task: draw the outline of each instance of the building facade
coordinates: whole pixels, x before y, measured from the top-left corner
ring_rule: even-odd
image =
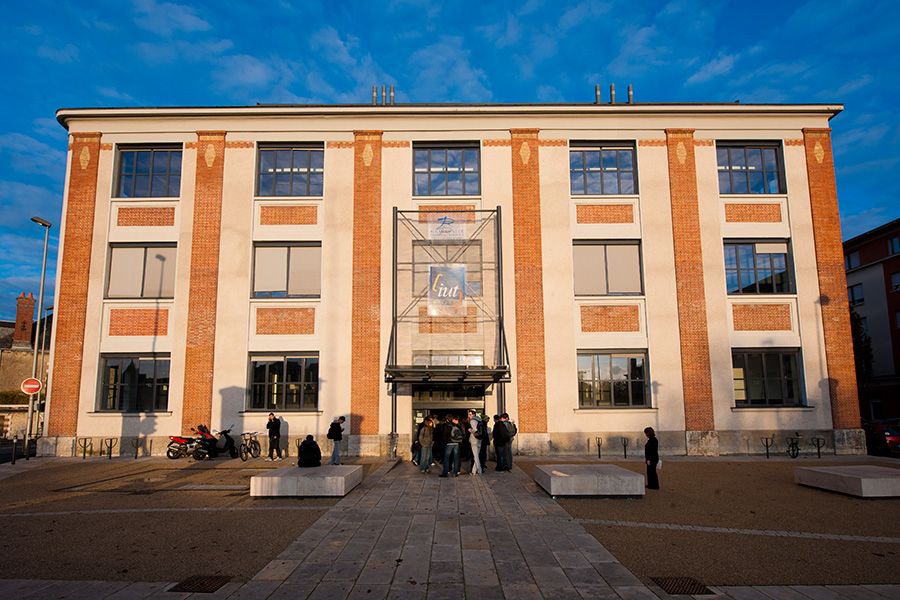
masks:
[[[870,352],[863,351],[864,356],[860,357],[858,375],[861,417],[870,420],[900,417],[900,220],[896,220],[844,242],[845,264],[850,307],[859,317],[859,335],[868,337]]]
[[[383,455],[408,448],[414,423],[428,412],[508,412],[518,424],[518,453],[597,453],[597,443],[618,453],[625,443],[638,453],[642,429],[653,425],[667,454],[764,453],[761,437],[774,437],[778,449],[794,431],[823,438],[839,454],[865,451],[860,425],[828,121],[842,106],[705,104],[379,105],[59,110],[58,119],[71,134],[58,274],[53,370],[44,450],[69,454],[80,437],[140,438],[160,454],[168,437],[200,424],[260,432],[270,411],[282,417],[290,439],[324,435],[334,417],[347,416],[350,454]]]

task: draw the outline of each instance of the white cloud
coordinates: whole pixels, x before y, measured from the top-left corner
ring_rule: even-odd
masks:
[[[540,85],[537,90],[537,97],[539,102],[565,102],[565,97],[556,87],[549,85]]]
[[[489,25],[476,27],[475,30],[481,33],[485,39],[493,43],[496,47],[500,48],[517,45],[519,41],[521,28],[518,19],[515,15],[507,14],[505,21],[496,23]]]
[[[0,154],[8,156],[8,160],[16,170],[24,172],[44,175],[60,179],[64,177],[64,166],[66,162],[66,156],[65,152],[26,135],[14,132],[0,135]]]
[[[103,96],[118,101],[123,101],[129,103],[134,103],[134,98],[130,95],[109,87],[98,87],[97,92]]]
[[[39,135],[49,137],[64,141],[67,140],[68,135],[66,131],[59,123],[56,119],[50,118],[38,118],[33,121],[34,126],[33,131]]]
[[[593,0],[588,0],[569,8],[564,11],[558,22],[558,33],[563,34],[569,30],[584,23],[590,19],[595,18],[610,11],[612,7],[610,4]]]
[[[71,44],[68,44],[62,48],[53,48],[46,46],[42,46],[37,49],[37,55],[62,64],[72,63],[76,61],[80,55],[77,47]]]
[[[170,37],[178,31],[188,32],[205,31],[211,29],[211,24],[197,16],[195,9],[191,7],[167,2],[159,3],[154,0],[134,0],[135,11],[138,15],[135,19],[135,23],[142,28],[166,37]]]
[[[184,41],[169,41],[156,43],[144,42],[134,45],[135,51],[142,56],[145,61],[151,64],[167,64],[181,61],[200,62],[215,60],[223,54],[234,47],[234,43],[229,39],[211,40],[193,43]]]
[[[463,47],[463,39],[458,37],[443,37],[441,41],[414,52],[410,57],[408,62],[413,71],[415,96],[425,102],[486,102],[491,100],[492,93],[486,86],[487,76],[483,71],[472,66],[469,59],[470,52]]]
[[[738,55],[726,55],[720,52],[716,58],[702,66],[698,71],[688,78],[687,83],[688,85],[706,82],[712,79],[729,74],[738,58]]]

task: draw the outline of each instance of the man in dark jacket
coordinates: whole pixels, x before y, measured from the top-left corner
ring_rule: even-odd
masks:
[[[268,420],[266,426],[268,431],[269,445],[269,451],[267,461],[282,460],[280,445],[280,428],[281,422],[273,413],[269,413]],[[272,458],[274,453],[276,457]]]
[[[499,415],[494,415],[493,419],[494,421],[492,436],[494,444],[497,463],[496,472],[502,472],[510,470],[511,466],[506,464],[504,459],[506,451],[506,445],[510,442],[508,432],[504,424]]]
[[[321,466],[321,452],[319,447],[312,435],[307,435],[305,440],[300,444],[298,466],[306,468],[311,467],[317,467]]]
[[[328,439],[333,440],[333,450],[330,464],[335,465],[341,465],[340,454],[340,443],[344,429],[342,426],[345,421],[345,416],[341,416],[332,423],[327,434]]]

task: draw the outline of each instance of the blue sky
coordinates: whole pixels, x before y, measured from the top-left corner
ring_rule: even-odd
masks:
[[[190,3],[137,0],[45,1],[5,2],[0,48],[6,92],[0,99],[0,319],[14,319],[16,295],[38,291],[44,228],[29,221],[35,214],[52,222],[46,303],[52,298],[65,170],[67,134],[54,118],[58,108],[108,106],[206,106],[266,103],[370,103],[372,85],[395,85],[397,102],[592,102],[598,82],[606,99],[613,82],[622,100],[630,83],[639,102],[843,103],[846,110],[832,122],[844,239],[900,217],[900,41],[900,3],[893,1],[850,2],[728,1],[705,2],[690,0],[621,2],[541,0],[523,2],[402,0],[354,2],[223,1]]]

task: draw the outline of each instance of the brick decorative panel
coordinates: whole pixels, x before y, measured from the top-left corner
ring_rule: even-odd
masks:
[[[53,361],[53,401],[50,405],[47,426],[47,436],[75,436],[77,432],[78,411],[90,270],[89,270],[97,188],[98,164],[101,133],[78,133],[71,136],[71,157],[68,194],[65,206],[65,228],[62,234],[64,240],[63,251],[59,261],[59,286],[54,314],[54,325],[56,338],[55,355],[66,359]]]
[[[699,139],[694,139],[694,145],[698,147],[701,146],[706,146],[708,147],[715,146],[715,139],[701,139],[697,138]]]
[[[733,318],[733,326],[735,331],[792,331],[790,304],[734,304],[732,308]]]
[[[168,309],[147,308],[149,309],[111,309],[109,320],[109,336],[166,336],[168,332]]]
[[[317,222],[317,206],[260,206],[260,225],[315,225]]]
[[[506,139],[486,139],[482,141],[482,147],[508,147],[512,145],[512,140]]]
[[[191,255],[183,397],[182,432],[186,434],[198,423],[210,424],[212,412],[214,360],[221,218],[226,131],[198,131],[195,192],[192,225]]]
[[[623,306],[581,306],[581,331],[587,333],[620,332],[640,332],[639,307],[635,305],[627,305]]]
[[[855,368],[852,344],[840,222],[836,189],[830,129],[803,129],[804,136],[819,286],[821,295],[819,299],[822,315],[833,424],[834,429],[855,429],[860,427],[860,419]]]
[[[576,206],[576,219],[578,224],[615,224],[634,223],[633,205],[626,204],[592,205],[580,204]]]
[[[516,372],[520,431],[531,433],[547,433],[546,373],[542,265],[542,241],[539,166],[539,129],[511,129],[511,139],[513,227],[515,298],[516,350]]]
[[[257,308],[256,313],[256,335],[311,335],[315,333],[315,308]]]
[[[354,142],[344,141],[327,141],[326,144],[326,148],[339,149],[351,149],[355,147]]]
[[[469,204],[467,205],[420,205],[418,210],[430,212],[419,212],[418,219],[418,223],[436,222],[441,218],[445,216],[441,211],[450,211],[473,210],[477,207],[473,205]],[[453,219],[470,223],[475,221],[475,212],[453,212]]]
[[[752,204],[734,203],[725,203],[725,221],[731,223],[778,223],[782,222],[782,217],[781,206],[776,203],[756,203]]]
[[[541,147],[567,147],[569,142],[567,139],[539,139],[538,142]]]
[[[427,307],[419,307],[419,325],[418,332],[421,334],[448,334],[477,333],[477,312],[476,308],[471,306],[466,308],[466,317],[427,317]]]
[[[232,141],[226,142],[225,149],[254,149],[254,142],[250,141]]]
[[[707,431],[715,429],[709,348],[708,328],[702,259],[700,254],[701,240],[693,130],[687,129],[666,129],[675,261],[675,269],[685,408],[685,425],[687,431]]]
[[[638,141],[638,147],[666,147],[668,142],[664,139],[642,139]]]
[[[402,140],[400,141],[389,141],[383,142],[383,148],[406,148],[411,147],[411,142],[406,140]]]
[[[379,403],[382,377],[381,366],[382,356],[380,342],[381,312],[381,272],[380,268],[381,246],[382,131],[355,131],[354,151],[353,212],[351,363],[351,435],[376,435],[379,430]]]
[[[784,142],[786,146],[804,146],[805,144],[804,140],[802,139],[785,139]]]
[[[175,207],[119,207],[117,211],[117,226],[122,227],[169,227],[175,225]]]

